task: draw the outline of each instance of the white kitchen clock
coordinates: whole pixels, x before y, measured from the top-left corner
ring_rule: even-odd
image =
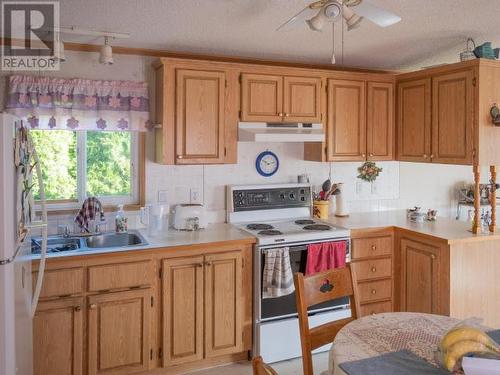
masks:
[[[279,167],[279,160],[276,154],[270,151],[264,151],[257,156],[256,163],[256,170],[260,175],[265,177],[269,177],[273,175],[278,171]]]

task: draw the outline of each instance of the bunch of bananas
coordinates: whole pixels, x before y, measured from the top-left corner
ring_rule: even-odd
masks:
[[[500,356],[500,346],[489,337],[486,333],[479,329],[466,326],[462,326],[450,330],[443,338],[440,344],[440,349],[442,364],[449,371],[455,370],[460,361],[465,355],[470,354],[495,357]]]

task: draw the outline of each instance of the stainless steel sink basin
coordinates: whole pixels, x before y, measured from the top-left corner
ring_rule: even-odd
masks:
[[[86,239],[86,244],[88,248],[102,248],[119,247],[123,247],[141,245],[147,244],[140,234],[136,232],[131,232],[127,233],[108,233],[100,235],[90,237]]]

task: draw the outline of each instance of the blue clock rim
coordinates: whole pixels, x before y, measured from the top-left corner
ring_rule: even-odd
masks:
[[[280,163],[278,157],[274,152],[270,151],[264,151],[259,154],[257,158],[255,163],[256,169],[261,176],[265,177],[269,177],[274,175],[278,171]],[[276,162],[276,166],[275,170],[269,173],[264,172],[261,168],[260,165],[261,160],[266,156],[267,156],[269,155],[275,158]]]

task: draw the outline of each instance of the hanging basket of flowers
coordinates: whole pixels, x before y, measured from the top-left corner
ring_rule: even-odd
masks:
[[[358,168],[358,173],[359,173],[357,177],[363,180],[368,182],[372,182],[376,180],[382,170],[382,168],[378,167],[377,166],[375,162],[368,161],[364,163]]]

